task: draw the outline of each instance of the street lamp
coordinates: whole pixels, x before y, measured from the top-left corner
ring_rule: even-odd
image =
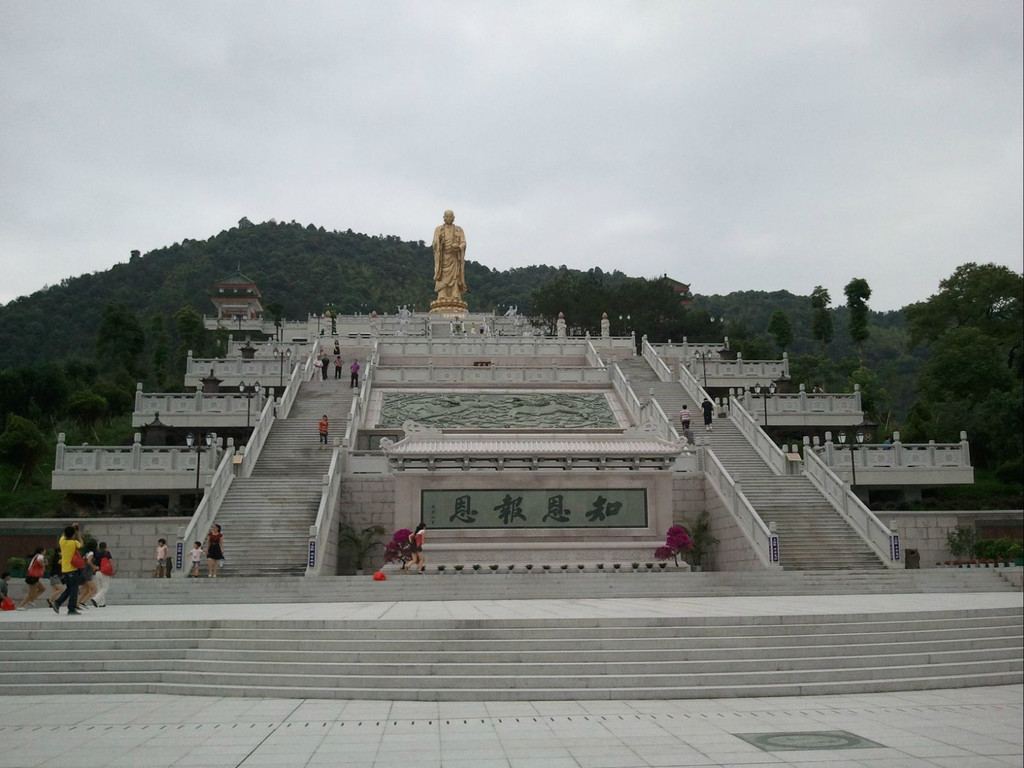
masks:
[[[283,368],[285,360],[291,358],[291,349],[280,349],[275,347],[273,353],[275,357],[279,359],[279,389],[283,389]]]
[[[194,449],[197,455],[196,462],[196,506],[198,506],[199,498],[201,455],[206,449],[212,445],[213,437],[211,433],[207,433],[202,440],[197,440],[195,435],[189,431],[186,437],[186,441],[189,449]],[[203,439],[205,442],[205,448],[203,444]]]
[[[710,352],[709,348],[704,348],[703,351],[699,350],[695,351],[693,356],[700,359],[702,363],[703,381],[703,386],[706,391],[707,387],[706,360]]]
[[[239,392],[247,398],[247,419],[246,428],[250,428],[250,418],[251,400],[253,397],[262,393],[262,389],[260,384],[257,380],[253,388],[243,382],[239,383]]]
[[[619,314],[618,318],[623,331],[623,335],[627,335],[628,326],[632,325],[631,324],[631,315],[629,314],[623,315]]]
[[[851,462],[852,479],[851,484],[851,490],[856,484],[856,471],[854,457],[855,446],[864,442],[865,438],[865,434],[859,430],[855,435],[856,444],[852,442],[849,450]],[[848,436],[843,432],[838,433],[838,439],[841,444],[845,444]]]
[[[777,387],[776,382],[770,382],[767,388],[762,388],[761,383],[755,384],[754,391],[755,396],[760,396],[762,399],[764,410],[764,427],[768,427],[767,412],[767,400],[775,394]]]
[[[322,315],[314,313],[315,318],[316,317],[317,321],[317,325],[318,331],[317,336],[321,335],[321,325]]]

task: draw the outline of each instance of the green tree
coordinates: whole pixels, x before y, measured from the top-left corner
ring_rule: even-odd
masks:
[[[20,467],[20,473],[15,488],[22,477],[30,485],[37,465],[47,447],[47,442],[45,436],[35,423],[28,419],[12,414],[7,420],[6,428],[0,435],[0,459],[13,466]]]
[[[127,306],[121,303],[109,302],[103,308],[96,337],[96,356],[101,365],[110,370],[125,370],[132,376],[138,376],[140,372],[138,359],[144,348],[145,338],[143,330],[135,316]]]
[[[782,310],[777,310],[772,315],[768,325],[767,329],[774,339],[776,344],[780,351],[785,351],[793,341],[793,330],[788,313]]]
[[[833,319],[829,307],[831,300],[828,290],[820,286],[816,286],[812,292],[810,299],[812,310],[812,336],[819,344],[822,355],[832,340],[834,332],[833,325]]]
[[[79,420],[84,428],[91,430],[96,440],[100,440],[95,430],[95,422],[109,412],[109,405],[106,399],[92,391],[87,389],[75,393],[68,399],[66,407],[68,413]]]
[[[184,305],[174,315],[179,337],[185,350],[191,350],[194,358],[200,358],[204,356],[206,349],[206,333],[202,318],[192,306]]]
[[[863,346],[870,334],[868,322],[868,311],[867,301],[871,295],[871,290],[866,280],[859,278],[854,278],[844,288],[847,301],[847,306],[849,310],[849,334],[857,350],[858,360],[863,360]]]
[[[168,378],[171,349],[171,338],[167,328],[166,317],[161,313],[156,313],[150,319],[148,340],[149,344],[149,352],[148,379],[156,386],[158,391],[162,391]]]
[[[265,313],[268,319],[272,321],[275,327],[275,340],[280,341],[284,308],[282,303],[278,301],[274,301],[267,304],[265,308]]]

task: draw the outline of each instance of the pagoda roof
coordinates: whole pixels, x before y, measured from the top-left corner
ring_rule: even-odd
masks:
[[[215,286],[251,286],[255,287],[256,283],[238,270],[234,274],[221,280],[215,282]]]

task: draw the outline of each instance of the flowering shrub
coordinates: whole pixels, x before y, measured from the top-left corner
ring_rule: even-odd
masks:
[[[693,547],[693,542],[690,536],[684,528],[680,526],[672,526],[667,530],[666,545],[656,549],[654,553],[655,560],[663,560],[674,559],[676,567],[679,565],[679,556],[690,551]]]
[[[411,546],[409,538],[413,532],[404,528],[396,531],[393,536],[391,541],[385,545],[384,558],[385,563],[401,562],[403,566],[412,559]]]

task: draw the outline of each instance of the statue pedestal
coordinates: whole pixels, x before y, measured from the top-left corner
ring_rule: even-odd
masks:
[[[468,306],[462,299],[439,298],[431,302],[430,309],[430,314],[453,319],[461,319],[465,317],[467,312]]]

